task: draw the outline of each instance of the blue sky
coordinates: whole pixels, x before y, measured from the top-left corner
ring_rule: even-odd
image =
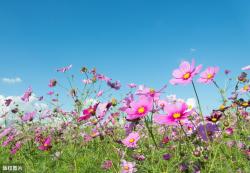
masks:
[[[171,73],[179,64],[181,60],[190,60],[194,58],[199,63],[206,67],[215,65],[222,68],[217,79],[219,84],[223,84],[224,79],[223,70],[228,69],[233,71],[232,75],[239,73],[241,67],[250,64],[250,2],[246,0],[203,0],[191,0],[187,1],[181,0],[150,1],[134,0],[110,0],[60,1],[50,0],[46,1],[11,0],[11,1],[0,1],[0,78],[6,77],[11,78],[20,77],[23,82],[15,84],[0,83],[0,95],[20,95],[31,84],[37,94],[42,94],[48,91],[47,83],[50,78],[56,77],[61,78],[54,70],[58,67],[73,64],[72,72],[77,73],[81,66],[95,67],[112,78],[120,80],[124,84],[132,82],[158,88],[167,83],[171,77]],[[217,104],[219,96],[216,95],[214,86],[205,86],[198,84],[197,88],[200,94],[203,104],[211,108]],[[181,87],[168,86],[167,94],[175,93],[180,97],[193,97],[191,85]]]

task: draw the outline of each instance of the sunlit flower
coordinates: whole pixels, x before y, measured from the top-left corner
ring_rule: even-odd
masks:
[[[125,110],[127,114],[127,115],[126,119],[129,120],[136,120],[141,118],[147,115],[152,109],[153,103],[152,99],[144,96],[140,96],[138,101],[133,101],[130,103],[130,107],[129,108]]]
[[[126,138],[122,140],[122,143],[127,147],[131,148],[135,148],[137,146],[137,142],[140,138],[140,137],[139,133],[135,132],[133,132],[129,134]]]
[[[122,160],[121,169],[121,173],[133,173],[137,171],[137,169],[135,167],[136,163],[135,165],[135,162],[127,162],[126,160]]]
[[[189,62],[185,61],[184,61],[180,64],[179,69],[175,69],[172,74],[173,76],[173,77],[170,81],[170,83],[174,85],[179,84],[187,84],[191,82],[194,76],[198,74],[200,71],[202,67],[202,65],[197,65],[199,66],[195,67],[195,63],[193,59],[191,65]]]
[[[187,119],[187,117],[193,112],[188,110],[188,105],[186,103],[182,102],[177,102],[173,104],[172,103],[170,104],[165,105],[164,110],[166,114],[161,115],[163,114],[155,115],[154,117],[154,121],[159,124],[171,125],[181,123],[179,122],[186,121]]]
[[[219,68],[217,67],[208,67],[207,69],[200,74],[200,79],[199,77],[198,82],[207,84],[212,82],[216,74],[217,72],[218,74]]]

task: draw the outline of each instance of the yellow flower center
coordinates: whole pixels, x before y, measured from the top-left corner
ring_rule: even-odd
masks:
[[[94,109],[92,108],[90,108],[89,111],[89,113],[94,113]]]
[[[212,74],[208,74],[207,77],[209,79],[213,78],[213,75]]]
[[[129,167],[128,166],[124,166],[124,170],[129,170]]]
[[[191,75],[189,72],[183,75],[184,80],[185,79],[189,79]]]
[[[218,121],[217,120],[217,118],[213,117],[211,120],[214,122]]]
[[[242,106],[248,106],[248,102],[244,102],[243,101]]]
[[[143,114],[145,112],[145,108],[143,107],[139,107],[138,109],[138,113],[141,114]]]
[[[249,88],[249,86],[247,85],[243,87],[243,90],[247,91]]]
[[[49,145],[46,143],[43,145],[46,147]]]
[[[179,113],[174,113],[173,115],[173,119],[174,117],[176,119],[181,117],[181,114]]]
[[[135,142],[135,140],[136,139],[132,138],[128,141],[131,143]]]
[[[152,94],[156,93],[155,92],[155,89],[154,88],[150,88],[150,91],[148,91]]]
[[[219,108],[220,110],[224,110],[225,109],[225,105],[221,105]]]

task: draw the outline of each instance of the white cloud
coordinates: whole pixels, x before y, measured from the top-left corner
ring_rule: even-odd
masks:
[[[22,81],[23,80],[19,77],[13,78],[8,78],[4,77],[6,78],[2,78],[2,82],[8,84],[12,84],[21,83]]]
[[[10,96],[6,97],[2,95],[0,95],[0,125],[3,125],[5,121],[5,118],[2,118],[1,116],[6,113],[8,112],[7,116],[7,124],[11,124],[13,121],[14,120],[20,120],[20,119],[17,114],[14,114],[10,111],[12,110],[18,105],[19,112],[20,111],[27,112],[38,111],[36,112],[43,111],[44,111],[48,109],[48,105],[45,103],[41,101],[39,101],[37,97],[33,94],[32,95],[29,102],[26,102],[22,101],[20,96]],[[7,99],[11,99],[12,101],[9,106],[6,106],[5,104],[5,100]]]
[[[190,52],[196,52],[197,50],[198,49],[192,48],[190,48]]]

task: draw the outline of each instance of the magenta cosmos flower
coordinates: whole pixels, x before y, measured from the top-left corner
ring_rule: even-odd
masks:
[[[135,167],[136,163],[135,165],[135,162],[129,162],[125,160],[122,160],[121,169],[121,173],[133,173],[137,171],[137,169]]]
[[[173,76],[173,77],[170,81],[170,83],[174,85],[179,84],[186,84],[190,83],[195,75],[198,74],[202,67],[202,65],[197,65],[199,66],[195,67],[195,62],[193,59],[191,65],[189,62],[185,61],[184,61],[180,64],[179,69],[175,69],[172,74]]]
[[[152,98],[147,97],[143,96],[140,96],[138,101],[133,101],[130,103],[130,107],[125,110],[125,111],[127,114],[126,120],[131,121],[139,119],[145,116],[151,111],[153,106],[153,102]]]
[[[139,133],[135,132],[133,132],[129,134],[126,138],[122,140],[122,143],[127,147],[131,148],[135,148],[137,146],[137,142],[140,138],[140,137]]]
[[[42,145],[41,145],[37,148],[44,151],[50,149],[52,147],[51,144],[51,137],[50,136],[46,138],[45,137],[44,143],[43,141]]]
[[[217,72],[218,74],[219,68],[217,67],[208,67],[207,69],[200,74],[200,79],[199,77],[198,82],[208,84],[212,82],[216,74]]]
[[[172,125],[174,125],[182,121],[188,120],[187,119],[187,118],[192,112],[193,111],[189,111],[188,106],[186,103],[182,102],[175,102],[177,103],[166,104],[164,107],[164,111],[168,114],[162,115],[163,114],[155,115],[154,117],[154,121],[159,124]]]

